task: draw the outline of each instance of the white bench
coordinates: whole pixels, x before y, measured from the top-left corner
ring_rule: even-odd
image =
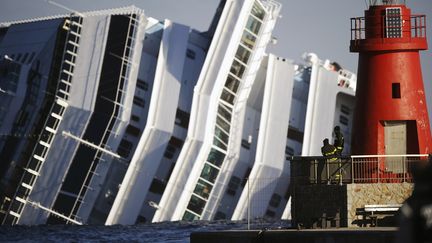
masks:
[[[397,211],[399,210],[402,205],[403,204],[374,204],[372,205],[365,205],[364,208],[364,212],[366,217],[371,219],[371,226],[374,227],[377,225],[378,218],[383,218],[386,216],[394,216]]]

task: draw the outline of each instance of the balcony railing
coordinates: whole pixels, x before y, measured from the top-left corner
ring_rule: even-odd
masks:
[[[429,155],[425,154],[419,154],[415,155],[366,155],[331,157],[333,158],[319,156],[313,157],[293,157],[289,158],[291,162],[291,179],[293,183],[300,184],[338,184],[361,183],[400,183],[405,182],[412,183],[413,179],[412,172],[414,168],[422,163],[428,163]]]
[[[383,18],[381,22],[383,26],[368,26],[368,31],[375,34],[374,28],[382,32],[381,38],[386,40],[386,33],[390,32],[395,31],[395,28],[400,28],[402,32],[401,37],[422,38],[426,38],[426,15],[401,15],[400,17],[402,22],[400,27],[386,26],[386,16],[381,17]],[[367,19],[364,17],[357,17],[355,18],[351,18],[351,40],[357,41],[366,39],[366,26],[365,26]],[[404,24],[410,19],[410,28],[404,28]]]

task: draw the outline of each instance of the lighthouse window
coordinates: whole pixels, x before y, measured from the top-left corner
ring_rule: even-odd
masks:
[[[401,97],[400,87],[400,83],[392,83],[392,98],[395,99],[400,99]]]
[[[399,8],[387,8],[386,11],[386,37],[389,38],[401,38],[402,36],[402,28],[401,13],[401,9]]]

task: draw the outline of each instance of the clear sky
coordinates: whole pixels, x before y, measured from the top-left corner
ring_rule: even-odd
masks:
[[[276,24],[273,34],[278,40],[277,44],[270,46],[268,50],[279,56],[299,61],[303,52],[315,52],[322,59],[328,59],[339,62],[344,68],[357,72],[357,53],[349,53],[350,29],[350,18],[363,16],[369,0],[277,0],[283,4],[281,17]],[[53,2],[78,11],[84,11],[126,6],[132,4],[143,9],[146,15],[162,20],[166,18],[192,27],[199,30],[205,30],[209,25],[219,0],[52,0]],[[16,20],[57,14],[68,13],[66,9],[57,6],[45,0],[0,0],[0,22]],[[421,52],[423,78],[425,85],[429,111],[429,117],[432,117],[432,50]],[[432,0],[407,0],[407,4],[412,10],[412,14],[427,14],[427,32],[429,46],[432,47]]]

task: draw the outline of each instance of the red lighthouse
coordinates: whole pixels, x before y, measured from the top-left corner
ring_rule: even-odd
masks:
[[[351,18],[351,35],[350,52],[359,52],[358,76],[356,96],[357,98],[356,109],[354,117],[352,154],[366,155],[381,154],[424,154],[431,153],[432,143],[420,62],[419,51],[427,49],[426,32],[426,17],[422,15],[412,15],[410,9],[406,7],[403,0],[370,0],[369,9],[365,11],[365,17]]]

